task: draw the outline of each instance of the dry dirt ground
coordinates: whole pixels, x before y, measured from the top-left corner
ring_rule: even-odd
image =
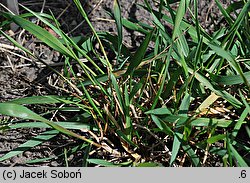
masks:
[[[53,81],[56,79],[52,72],[44,67],[40,64],[33,61],[22,56],[21,52],[16,51],[4,37],[0,35],[0,102],[23,97],[29,96],[49,94],[53,94],[58,92],[53,87]],[[89,34],[89,29],[74,5],[71,0],[35,0],[19,0],[21,4],[37,12],[49,12],[50,9],[60,22],[64,31],[72,36]],[[39,158],[53,157],[63,152],[65,145],[73,145],[79,143],[62,135],[58,136],[49,143],[45,143],[38,147],[5,161],[0,162],[0,166],[64,166],[64,161],[61,159],[45,162],[41,164],[31,164],[31,165],[24,163],[28,160]],[[91,20],[96,30],[104,30],[113,33],[116,31],[115,25],[105,11],[112,9],[113,0],[104,0],[100,1],[94,0],[89,1],[81,1]],[[13,37],[35,53],[38,56],[50,64],[60,64],[60,55],[49,48],[39,43],[39,41],[20,30],[13,35]],[[24,129],[20,130],[16,130],[0,133],[0,156],[1,156],[14,149],[24,142],[40,133],[43,130],[31,129]],[[202,25],[210,34],[217,26],[221,26],[223,21],[215,4],[214,0],[199,0],[199,14]],[[124,17],[147,23],[149,23],[151,18],[149,13],[135,5],[144,2],[141,0],[120,0],[122,12]],[[132,31],[124,30],[124,40],[128,47],[132,49],[138,46],[142,37],[143,36]],[[82,152],[78,152],[75,156],[71,157],[70,166],[81,166],[79,160],[82,156]],[[226,7],[230,1],[222,1]],[[2,121],[7,117],[1,116]],[[21,13],[25,12],[21,7]]]

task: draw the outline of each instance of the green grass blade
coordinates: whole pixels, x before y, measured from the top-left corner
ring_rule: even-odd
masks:
[[[239,10],[237,9],[242,9],[243,5],[244,7],[244,2],[242,1],[238,1],[240,2],[234,2],[229,5],[226,9],[227,13],[229,14],[233,12],[234,11]]]
[[[213,118],[196,118],[192,119],[189,117],[180,116],[176,115],[167,115],[165,116],[159,116],[162,120],[167,122],[168,123],[174,123],[178,129],[178,127],[181,127],[187,123],[190,123],[191,126],[209,127],[210,126],[216,125],[219,127],[227,128],[228,127],[235,122],[232,120],[219,119]]]
[[[55,26],[45,18],[49,18],[54,21],[53,17],[46,14],[37,13],[29,9],[21,4],[20,5],[20,6],[29,12],[40,20],[48,26],[54,31],[55,31],[55,33],[61,36],[62,36],[62,34],[61,30],[57,29],[57,27]]]
[[[241,75],[233,75],[225,76],[210,74],[211,79],[216,83],[222,85],[230,85],[243,84],[244,82],[244,81]],[[247,72],[243,73],[243,75],[246,79],[248,82],[249,84],[250,80],[250,72]]]
[[[114,12],[114,16],[116,24],[118,36],[118,59],[117,57],[118,61],[120,56],[122,45],[123,34],[122,31],[122,19],[120,7],[119,2],[119,0],[114,0],[113,6]]]
[[[52,48],[61,53],[72,58],[74,58],[74,55],[72,55],[71,51],[66,48],[57,38],[44,29],[29,21],[25,19],[18,16],[12,15],[9,14],[8,17],[13,20],[13,21],[24,29],[28,31]]]
[[[65,99],[70,97],[62,97],[54,95],[54,96],[52,95],[50,96],[35,96],[22,98],[16,99],[10,101],[11,103],[22,104],[50,104],[61,103],[61,100],[59,99]]]
[[[226,136],[225,134],[218,134],[220,135],[216,135],[211,137],[207,139],[207,143],[212,144],[221,140],[223,140],[227,137]]]
[[[118,99],[119,105],[121,108],[121,110],[124,110],[121,112],[125,111],[124,108],[125,104],[124,103],[123,97],[120,87],[117,82],[116,78],[112,72],[110,75],[110,78],[116,92],[116,94]]]
[[[17,47],[24,51],[25,52],[30,55],[33,55],[29,50],[22,46],[20,44],[7,34],[1,30],[0,29],[0,33],[3,35],[12,43]]]
[[[223,7],[221,3],[217,0],[215,0],[215,1],[217,5],[220,10],[220,11],[230,25],[234,24],[233,23],[232,19],[225,9]]]
[[[41,133],[43,134],[38,135],[30,140],[22,144],[18,147],[15,149],[9,152],[0,158],[0,161],[3,161],[19,154],[23,153],[23,152],[32,148],[38,145],[43,143],[43,142],[47,141],[52,138],[56,136],[59,132],[55,130],[50,130],[52,131],[48,131]]]
[[[136,68],[142,61],[148,47],[149,42],[151,41],[152,37],[154,31],[152,31],[148,34],[147,34],[143,42],[137,50],[136,52],[129,60],[130,63],[126,72],[125,75],[131,75]]]
[[[249,116],[249,114],[248,114],[250,110],[249,106],[248,108],[247,106],[244,111],[242,113],[239,119],[235,125],[234,126],[232,133],[232,137],[236,138],[237,135],[242,126],[245,122],[246,121],[244,121],[247,116]]]
[[[250,106],[245,97],[242,93],[240,89],[239,88],[239,93],[242,100],[246,108],[247,110],[248,108],[248,112],[250,116]]]
[[[196,152],[189,146],[191,145],[183,145],[182,147],[185,152],[187,152],[188,156],[191,160],[193,164],[195,167],[199,167],[200,165],[200,159],[198,155],[194,153]]]
[[[133,99],[134,98],[138,91],[142,89],[144,85],[145,81],[144,77],[143,79],[142,77],[141,79],[138,83],[133,86],[132,90],[129,95],[129,100],[131,104]]]
[[[240,167],[248,167],[248,165],[243,158],[237,151],[230,142],[229,144],[229,147],[231,151],[233,156],[237,162]]]
[[[161,120],[161,119],[156,116],[152,114],[151,117],[153,121],[157,126],[160,130],[167,134],[167,135],[174,136],[174,132],[172,131],[170,127],[168,127],[168,125]]]
[[[97,113],[103,121],[105,121],[103,117],[102,113],[93,100],[93,99],[86,88],[84,87],[86,86],[82,86],[84,92],[88,100],[88,101],[93,108],[96,113],[97,111]]]
[[[210,48],[212,48],[215,53],[216,53],[228,61],[229,63],[234,69],[242,78],[245,84],[250,88],[250,85],[247,79],[243,73],[243,72],[240,66],[236,61],[232,54],[231,54],[227,51],[220,47],[212,44],[208,44]]]
[[[130,21],[126,19],[122,19],[122,22],[123,26],[131,30],[141,32],[139,33],[148,34],[149,32],[149,31],[144,29],[139,25]]]
[[[191,95],[187,93],[186,93],[181,103],[179,110],[179,115],[182,116],[187,116],[188,110],[189,108]]]
[[[230,28],[229,32],[226,39],[225,40],[225,41],[229,39],[231,36],[232,35],[236,32],[237,32],[242,22],[249,11],[250,7],[250,1],[247,1],[243,7],[240,13],[237,17],[237,18],[234,23]]]
[[[123,140],[129,144],[134,147],[138,147],[138,145],[136,144],[131,140],[120,130],[116,130],[116,132],[119,137],[119,138]]]
[[[147,112],[144,113],[146,114],[159,115],[163,115],[172,114],[170,110],[167,108],[161,107],[163,108],[159,108],[147,111]]]
[[[229,102],[233,105],[238,108],[240,108],[241,105],[242,107],[242,103],[230,94],[227,91],[223,90],[217,86],[214,86],[209,80],[209,79],[197,72],[196,71],[194,75],[197,80],[205,86],[209,88],[212,91],[219,96],[220,96]],[[189,69],[189,72],[192,74],[195,72],[191,69]]]
[[[106,65],[108,67],[109,71],[112,71],[113,70],[112,67],[111,63],[110,63],[105,50],[103,45],[96,31],[91,23],[91,22],[88,17],[85,11],[82,6],[81,2],[78,0],[74,0],[74,2],[78,9],[81,14],[89,26],[97,40],[100,45],[100,48],[103,54],[105,59]]]
[[[98,147],[100,147],[100,145],[88,139],[73,132],[60,126],[57,124],[48,120],[37,114],[25,107],[24,106],[13,103],[0,103],[0,114],[16,117],[24,119],[30,119],[32,120],[44,122],[44,123],[61,132],[67,135],[72,136],[93,144]]]
[[[132,138],[132,129],[133,129],[131,116],[130,115],[130,104],[129,97],[128,86],[125,85],[124,88],[124,102],[125,116],[126,130],[125,128],[126,132],[125,133],[127,134],[127,138],[131,140]]]
[[[181,0],[178,7],[175,19],[175,24],[172,37],[173,41],[177,36],[178,38],[179,32],[180,34],[179,30],[180,30],[179,28],[181,23],[186,11],[188,6],[189,6],[189,0]]]
[[[105,160],[99,159],[87,159],[88,163],[90,163],[106,167],[118,167],[122,165],[111,163],[113,162],[109,162]]]
[[[46,124],[41,122],[20,122],[22,123],[17,123],[11,124],[7,126],[0,127],[0,129],[10,129],[27,128],[52,128]],[[62,126],[64,128],[74,130],[72,129],[79,130],[84,129],[97,131],[98,129],[94,127],[90,126],[92,125],[82,123],[82,122],[69,121],[67,122],[56,122],[56,124]]]
[[[142,162],[144,163],[139,163],[139,164],[135,166],[137,167],[164,167],[161,163],[153,162]]]
[[[174,139],[172,149],[172,155],[170,161],[170,166],[172,166],[175,161],[180,150],[180,148],[182,141],[183,134],[178,132],[176,132],[174,136]]]

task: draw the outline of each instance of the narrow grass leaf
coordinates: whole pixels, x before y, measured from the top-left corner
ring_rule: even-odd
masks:
[[[5,36],[8,40],[18,48],[19,48],[30,55],[33,55],[29,50],[24,47],[11,37],[7,34],[1,30],[0,29],[0,33]]]
[[[49,15],[41,13],[37,13],[24,6],[21,3],[20,6],[29,12],[36,17],[41,21],[48,26],[57,34],[61,36],[62,36],[62,33],[60,29],[59,29],[55,26],[49,21],[46,19],[44,18],[49,18],[49,19],[54,21],[53,17]]]
[[[163,115],[172,114],[170,110],[168,108],[162,107],[163,108],[159,108],[151,110],[150,110],[144,113],[146,114],[159,115]]]
[[[144,29],[139,25],[130,21],[126,19],[122,19],[122,22],[123,26],[131,30],[141,32],[139,33],[148,34],[149,32],[149,31]]]
[[[218,75],[210,74],[211,79],[216,83],[220,85],[230,85],[243,84],[244,82],[244,80],[243,80],[241,75],[236,75],[222,76]],[[247,72],[243,73],[244,76],[249,83],[250,81],[250,72]]]
[[[132,124],[132,120],[130,116],[130,104],[129,97],[128,86],[125,85],[124,88],[124,95],[125,113],[126,129],[127,138],[131,140],[132,138],[132,131],[133,127]]]
[[[234,69],[242,78],[245,84],[250,88],[250,85],[248,81],[243,73],[243,72],[240,66],[236,61],[232,54],[231,54],[227,51],[220,47],[212,44],[208,44],[208,46],[214,50],[215,52],[216,53],[228,61],[229,63]]]
[[[135,53],[129,60],[130,63],[126,72],[125,75],[131,75],[136,68],[141,63],[144,56],[148,47],[149,42],[151,41],[152,37],[154,31],[152,31],[148,34],[147,34],[144,40],[140,46]]]
[[[119,46],[118,40],[118,36],[110,34],[111,33],[105,32],[98,32],[98,36],[99,36],[101,40],[108,41],[116,48],[120,47]],[[125,57],[130,57],[131,55],[131,53],[127,47],[123,44],[122,43],[121,52]]]
[[[205,77],[199,73],[197,72],[196,71],[194,75],[197,80],[205,86],[209,88],[212,91],[219,96],[220,96],[229,102],[233,105],[238,108],[243,105],[242,104],[242,103],[226,91],[221,89],[217,86],[215,86]],[[189,68],[189,72],[193,74],[194,72],[193,70]]]
[[[35,96],[22,98],[16,99],[10,101],[11,103],[22,104],[50,104],[61,103],[61,101],[57,99],[65,99],[70,97],[51,96],[53,95],[50,96]]]
[[[87,162],[90,163],[106,167],[118,167],[122,165],[117,165],[111,162],[105,161],[107,160],[97,159],[87,159]]]
[[[242,1],[238,1],[240,2],[234,2],[230,3],[230,4],[226,9],[227,13],[229,14],[233,12],[234,11],[239,10],[237,9],[242,9],[243,5],[244,7],[244,2]]]
[[[18,16],[12,15],[8,15],[10,19],[11,19],[17,24],[31,33],[39,39],[45,43],[52,48],[59,52],[72,58],[74,58],[74,55],[72,55],[71,51],[70,51],[54,36],[44,29],[29,21],[25,19]]]
[[[116,132],[119,137],[126,142],[134,147],[138,147],[138,145],[136,144],[125,135],[121,130],[117,130]]]
[[[57,157],[47,157],[49,158],[45,158],[35,159],[29,160],[24,163],[28,164],[37,164],[47,162],[51,162],[52,160],[56,158]]]
[[[248,165],[243,158],[237,151],[230,142],[229,144],[229,147],[231,151],[233,156],[237,162],[240,167],[248,167]]]
[[[56,124],[62,126],[64,128],[68,129],[72,129],[79,130],[84,129],[96,131],[99,130],[93,126],[89,125],[90,124],[85,124],[81,122],[75,122],[71,121],[73,122],[56,122]],[[22,123],[17,123],[11,124],[5,127],[5,128],[10,129],[27,128],[50,128],[52,127],[44,123],[40,122],[20,122]],[[0,129],[2,128],[1,126]]]
[[[242,9],[241,10],[240,14],[237,17],[233,25],[231,26],[228,34],[226,40],[230,38],[231,36],[232,38],[232,34],[233,34],[237,31],[238,31],[239,28],[242,22],[249,11],[250,7],[250,1],[246,1],[246,2]]]
[[[143,162],[145,163],[140,163],[137,165],[135,166],[138,167],[162,167],[164,166],[160,163],[154,162]]]
[[[43,143],[43,142],[47,141],[56,136],[59,132],[55,130],[50,130],[52,131],[48,131],[41,133],[43,134],[38,135],[30,140],[20,145],[20,146],[13,150],[9,152],[0,158],[0,161],[3,161],[17,155],[22,153],[38,145]]]
[[[175,19],[175,24],[172,37],[173,41],[177,36],[178,38],[179,32],[180,29],[179,28],[181,23],[186,11],[188,6],[189,6],[189,0],[180,0],[180,1],[177,11]]]
[[[67,135],[72,136],[93,144],[98,147],[102,146],[88,139],[83,136],[81,136],[67,129],[66,129],[59,125],[46,119],[30,110],[24,106],[13,103],[0,103],[0,114],[16,117],[24,119],[29,119],[43,122],[55,129]]]
[[[234,24],[233,23],[232,19],[226,10],[227,9],[224,9],[221,3],[217,0],[215,0],[215,1],[217,5],[220,10],[220,11],[229,24],[230,25]]]
[[[180,50],[184,56],[185,57],[187,57],[188,56],[190,51],[189,48],[187,41],[185,37],[185,35],[182,35],[185,33],[179,33],[179,36],[177,42],[178,47],[179,45]]]
[[[216,135],[211,137],[207,139],[207,143],[212,144],[221,140],[223,140],[227,137],[226,136],[225,134],[218,134],[220,135]]]
[[[122,31],[122,19],[120,7],[119,2],[119,0],[114,0],[113,6],[114,12],[114,16],[116,24],[118,36],[118,59],[119,59],[121,51],[122,45],[123,34]]]
[[[249,117],[249,111],[250,111],[249,107],[246,107],[245,109],[240,116],[239,120],[237,122],[234,126],[232,133],[232,137],[237,138],[235,137],[239,134],[238,133],[242,127],[242,126],[245,122],[244,119],[245,121],[245,117],[246,119],[248,115]]]
[[[242,100],[245,106],[248,111],[248,112],[250,116],[250,106],[247,100],[243,94],[242,93],[240,89],[239,88],[239,93]]]
[[[191,126],[195,126],[206,127],[215,125],[219,127],[224,127],[224,128],[228,127],[235,122],[231,120],[220,119],[212,118],[193,118],[193,119],[189,117],[180,116],[176,115],[168,115],[166,116],[162,116],[161,118],[162,120],[167,122],[168,123],[172,123],[176,124],[176,127],[180,127],[186,124],[186,123],[190,123]]]
[[[141,90],[144,85],[145,81],[144,77],[143,79],[142,77],[141,79],[138,83],[133,86],[132,90],[129,95],[129,100],[131,104],[132,102],[132,101],[134,97],[137,93],[140,89]]]
[[[101,40],[100,39],[96,31],[88,17],[80,1],[78,0],[73,0],[74,2],[74,3],[85,20],[88,25],[92,31],[97,40],[98,44],[99,43],[101,51],[103,54],[105,59],[105,63],[106,65],[109,69],[109,71],[112,71],[113,70],[112,67],[111,63],[110,63],[105,50]]]
[[[172,155],[170,161],[170,166],[172,166],[175,161],[180,150],[180,148],[182,141],[183,134],[178,132],[176,132],[174,136],[174,139],[172,149]]]
[[[179,115],[182,116],[187,116],[188,110],[190,105],[191,95],[187,93],[186,93],[181,103],[179,110]]]
[[[113,73],[110,73],[110,75],[111,81],[113,85],[116,92],[117,97],[119,102],[119,105],[124,112],[124,103],[123,99],[122,95],[123,96],[120,88],[117,82],[116,78]]]
[[[157,126],[160,130],[167,134],[167,135],[174,136],[174,133],[172,129],[171,131],[171,128],[159,118],[157,116],[153,115],[151,115],[151,117],[153,121]]]
[[[195,167],[199,167],[200,165],[200,159],[199,157],[195,152],[190,146],[191,145],[183,145],[182,147],[185,152],[187,152],[188,156],[191,160],[193,164]]]

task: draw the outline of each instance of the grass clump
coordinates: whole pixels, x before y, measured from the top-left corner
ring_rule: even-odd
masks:
[[[107,32],[97,32],[93,27],[79,0],[73,1],[92,31],[92,37],[82,37],[82,42],[77,42],[75,38],[67,35],[61,30],[58,21],[51,15],[33,12],[24,7],[28,13],[18,16],[7,13],[1,13],[7,20],[1,24],[2,27],[12,21],[35,36],[50,47],[64,56],[64,73],[51,68],[65,82],[63,86],[67,92],[62,95],[34,96],[0,103],[0,113],[23,119],[22,122],[13,122],[0,128],[5,129],[28,128],[47,128],[48,130],[18,147],[17,150],[9,152],[0,159],[2,161],[51,139],[60,133],[82,140],[80,145],[70,147],[59,156],[64,158],[68,166],[67,157],[79,150],[83,152],[82,165],[87,166],[99,165],[107,166],[219,166],[248,166],[250,162],[249,155],[249,119],[250,109],[249,105],[250,77],[249,65],[250,46],[249,42],[250,38],[249,19],[250,1],[241,1],[231,5],[226,9],[216,0],[216,4],[220,10],[228,26],[222,27],[211,35],[206,32],[199,23],[197,5],[199,1],[179,0],[177,9],[172,8],[171,4],[176,2],[161,0],[157,2],[158,8],[153,8],[147,0],[137,6],[150,12],[152,19],[152,25],[147,25],[122,18],[119,1],[114,0],[112,16],[116,22],[117,34],[113,35]],[[123,43],[123,27],[145,35],[144,39],[135,52],[131,52]],[[56,33],[60,37],[57,38],[42,28],[27,20],[26,17],[36,17]],[[7,38],[15,45],[31,56],[37,59],[32,53],[6,34],[0,29],[1,34]],[[49,120],[50,116],[57,115],[55,111],[60,111],[66,118],[62,121]],[[45,113],[34,112],[31,107],[39,105],[47,109]],[[79,77],[72,67],[73,62],[77,63],[83,74]],[[109,59],[105,50],[109,50],[116,55],[115,61]],[[166,25],[173,27],[170,34],[166,29]],[[191,17],[187,20],[185,15],[188,11]],[[99,50],[94,46],[97,42],[99,46]],[[88,62],[82,62],[83,57]],[[154,47],[149,49],[151,43]],[[38,162],[45,159],[32,161]]]

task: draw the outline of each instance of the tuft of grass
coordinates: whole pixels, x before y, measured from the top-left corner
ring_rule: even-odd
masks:
[[[21,145],[16,149],[1,157],[0,161],[5,160],[47,141],[61,133],[83,141],[82,145],[66,148],[57,156],[64,158],[66,166],[70,166],[69,155],[81,150],[84,154],[82,161],[82,166],[134,166],[138,167],[161,166],[214,166],[218,160],[223,166],[246,166],[250,165],[249,155],[250,149],[248,140],[240,139],[239,132],[243,133],[244,138],[249,140],[250,64],[250,47],[249,41],[250,35],[249,22],[250,0],[232,4],[225,10],[219,0],[215,1],[223,17],[227,23],[227,27],[223,27],[210,36],[201,26],[198,17],[197,1],[179,0],[177,9],[172,8],[172,4],[178,2],[160,0],[157,10],[146,0],[137,7],[143,8],[152,15],[152,24],[148,25],[122,18],[119,0],[114,0],[113,13],[117,29],[117,35],[112,35],[107,32],[98,32],[94,29],[83,8],[78,0],[73,1],[91,29],[93,36],[81,38],[84,42],[78,45],[77,38],[66,35],[53,15],[36,13],[24,7],[29,13],[18,16],[0,12],[6,19],[0,26],[5,27],[9,22],[14,22],[51,48],[57,51],[63,56],[67,73],[62,74],[51,68],[61,79],[69,84],[67,92],[60,96],[36,96],[0,103],[0,114],[15,117],[23,120],[1,125],[0,129],[4,130],[20,128],[47,128],[48,130]],[[144,34],[145,38],[135,52],[131,52],[123,42],[123,27]],[[41,27],[27,20],[33,15],[58,34],[61,38],[56,38]],[[4,31],[0,30],[1,34],[14,44],[34,58],[32,52],[7,35]],[[72,61],[76,61],[82,70],[82,76],[78,77],[71,65]],[[48,118],[56,115],[59,110],[65,117],[65,121],[53,121]],[[110,50],[116,54],[116,62],[110,62],[105,50]],[[33,112],[34,106],[41,106],[46,109],[46,113]],[[50,160],[49,158],[34,160],[26,163],[35,163]],[[189,11],[192,20],[187,20],[185,15]],[[166,30],[166,26],[173,27],[171,34]],[[101,51],[96,50],[95,42],[99,43]],[[81,62],[81,58],[86,58],[88,64]],[[150,44],[154,45],[153,50],[148,49]],[[93,150],[96,154],[92,155]]]

